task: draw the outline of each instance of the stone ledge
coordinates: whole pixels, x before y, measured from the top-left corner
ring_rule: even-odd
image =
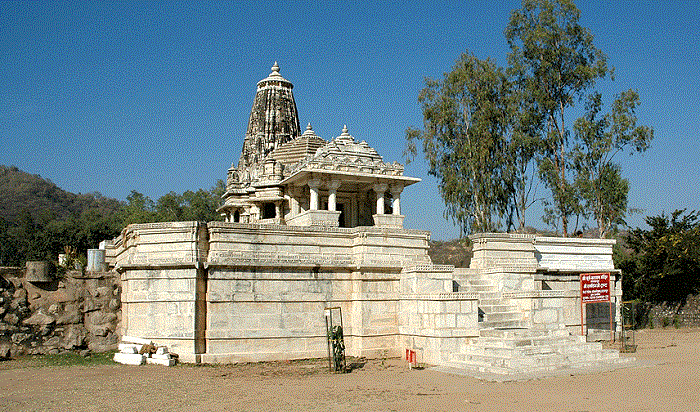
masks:
[[[376,227],[389,228],[395,228],[399,229],[403,228],[403,223],[405,216],[403,215],[381,214],[373,214],[373,219]]]
[[[308,226],[339,227],[339,217],[341,213],[340,211],[319,210],[307,210],[295,216],[291,217],[286,220],[287,224],[291,226],[300,226],[304,227]]]

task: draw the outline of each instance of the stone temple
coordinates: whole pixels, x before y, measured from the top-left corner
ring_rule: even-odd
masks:
[[[176,222],[128,225],[106,250],[110,263],[122,276],[122,335],[143,337],[168,346],[186,362],[208,363],[298,359],[328,356],[324,310],[330,307],[342,307],[346,354],[360,357],[401,356],[407,348],[416,351],[420,362],[462,370],[472,374],[487,373],[508,376],[597,365],[609,367],[625,361],[616,354],[581,336],[580,273],[603,272],[612,274],[613,303],[621,302],[620,274],[612,263],[612,240],[545,237],[515,234],[480,234],[472,236],[473,256],[469,269],[433,264],[428,255],[430,232],[403,228],[402,189],[421,180],[404,175],[403,165],[387,162],[364,140],[358,141],[344,126],[340,134],[328,141],[316,135],[309,124],[302,133],[291,83],[281,76],[276,62],[269,76],[258,83],[238,165],[228,169],[224,202],[220,210],[223,222]],[[619,330],[619,308],[615,304],[613,328]],[[588,312],[587,324],[597,315]]]

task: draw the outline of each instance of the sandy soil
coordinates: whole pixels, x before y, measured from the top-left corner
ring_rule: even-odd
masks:
[[[9,411],[45,410],[164,411],[222,411],[460,411],[700,411],[700,392],[697,387],[700,374],[700,329],[656,329],[637,332],[638,352],[632,356],[654,366],[644,366],[588,375],[563,376],[520,382],[493,383],[429,370],[409,370],[403,361],[398,359],[361,361],[348,375],[328,373],[326,360],[196,367],[184,365],[170,368],[149,365],[139,367],[119,365],[28,367],[26,362],[15,360],[0,363],[0,410]]]

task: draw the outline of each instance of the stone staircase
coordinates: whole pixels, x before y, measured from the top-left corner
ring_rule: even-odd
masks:
[[[492,380],[514,380],[553,375],[563,371],[603,369],[614,369],[634,360],[634,358],[620,358],[617,350],[603,350],[601,342],[586,342],[585,337],[572,335],[563,327],[556,329],[534,329],[509,299],[503,298],[494,280],[485,275],[475,275],[461,281],[459,291],[470,291],[479,293],[479,307],[484,319],[479,322],[480,327],[479,336],[462,345],[458,353],[454,353],[442,366],[470,375]]]
[[[479,305],[480,313],[483,313],[483,318],[480,317],[480,329],[494,328],[498,329],[513,328],[524,328],[528,326],[518,308],[511,303],[510,299],[503,298],[493,279],[486,275],[481,274],[479,275],[470,276],[466,283],[463,281],[464,286],[460,285],[459,291],[464,291],[477,292],[479,295]]]

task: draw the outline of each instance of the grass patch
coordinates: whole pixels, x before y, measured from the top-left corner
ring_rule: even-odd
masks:
[[[8,367],[16,367],[20,368],[33,367],[60,367],[83,366],[112,364],[115,365],[113,359],[115,351],[100,353],[93,353],[86,357],[84,357],[77,353],[69,352],[52,355],[31,355],[19,357],[7,362],[12,364],[2,365]]]

